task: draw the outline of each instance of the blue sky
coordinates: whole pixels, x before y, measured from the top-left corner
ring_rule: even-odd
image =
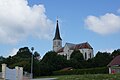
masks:
[[[67,42],[78,44],[77,43],[85,42],[89,42],[94,49],[94,53],[95,55],[97,51],[106,51],[110,52],[116,49],[120,48],[120,0],[68,0],[27,0],[29,1],[23,0],[0,0],[0,56],[5,56],[14,55],[19,48],[24,47],[30,47],[28,48],[34,47],[36,52],[37,50],[40,54],[42,56],[48,51],[52,50],[52,41],[55,31],[56,24],[56,20],[57,16],[58,16],[61,35],[63,41],[63,45]]]

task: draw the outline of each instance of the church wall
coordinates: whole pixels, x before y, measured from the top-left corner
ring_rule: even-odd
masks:
[[[92,58],[94,57],[93,54],[93,49],[79,49],[81,53],[82,53],[85,60],[89,60],[87,59]],[[67,56],[67,60],[70,60],[70,57],[72,53],[74,50],[70,50],[67,46],[65,46],[63,52],[57,53],[60,55],[62,55]],[[86,56],[86,57],[85,58],[85,56]]]
[[[82,53],[85,60],[88,60],[89,58],[93,58],[93,49],[79,49],[81,53]]]
[[[70,57],[73,51],[72,49],[71,51],[67,45],[65,45],[64,50],[64,54],[66,54],[67,58],[67,60],[70,60]]]
[[[62,55],[66,56],[67,55],[63,53],[65,52],[60,52],[57,54]]]

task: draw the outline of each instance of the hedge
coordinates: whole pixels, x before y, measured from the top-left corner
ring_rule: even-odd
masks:
[[[108,68],[106,67],[102,67],[100,68],[96,68],[82,69],[76,69],[63,71],[62,70],[58,71],[54,71],[53,74],[54,75],[72,75],[85,74],[104,74],[108,73]]]

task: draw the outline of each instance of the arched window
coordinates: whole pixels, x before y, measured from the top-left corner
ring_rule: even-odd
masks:
[[[85,51],[85,61],[87,58],[87,53]]]
[[[90,59],[91,57],[91,52],[89,55]]]

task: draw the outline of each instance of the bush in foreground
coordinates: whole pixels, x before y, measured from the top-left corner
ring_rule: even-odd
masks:
[[[60,71],[62,70],[58,71],[54,71],[53,74],[54,75],[72,75],[85,74],[104,74],[108,73],[108,68],[106,67],[100,67],[102,68],[97,68],[83,69],[77,69],[62,71],[64,70]]]

